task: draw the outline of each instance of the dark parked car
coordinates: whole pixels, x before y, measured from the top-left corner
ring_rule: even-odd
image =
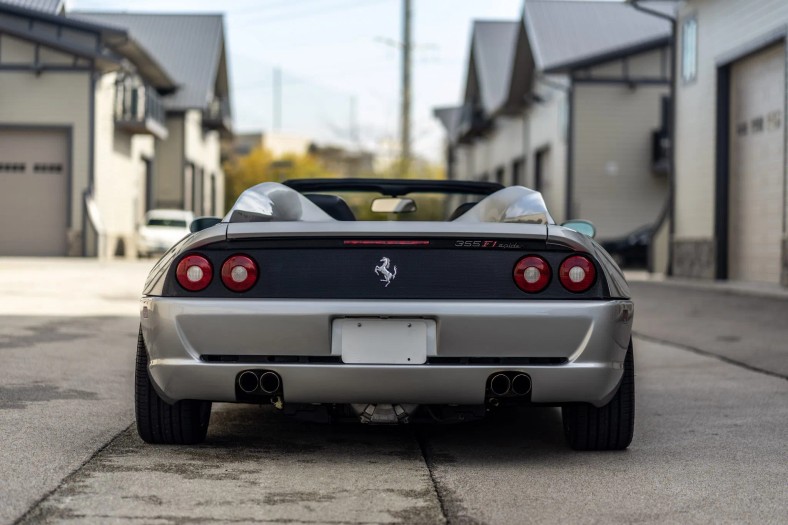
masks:
[[[603,247],[611,256],[619,266],[629,268],[647,268],[648,264],[648,253],[650,244],[654,233],[654,229],[653,225],[646,225],[640,227],[623,237],[616,239],[608,240],[601,243]]]

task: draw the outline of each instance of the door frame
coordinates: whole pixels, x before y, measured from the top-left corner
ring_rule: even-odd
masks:
[[[729,243],[730,229],[729,215],[730,211],[730,100],[731,66],[735,63],[781,43],[785,49],[786,62],[788,62],[788,26],[783,26],[737,47],[716,59],[717,80],[716,103],[715,188],[714,222],[715,280],[725,280],[729,279],[729,267],[730,247]],[[786,207],[785,187],[786,183],[786,158],[788,147],[786,147],[786,113],[788,113],[788,103],[785,103],[783,118],[783,209]],[[785,213],[783,213],[782,233],[786,230]],[[788,83],[784,80],[784,91],[788,96]]]

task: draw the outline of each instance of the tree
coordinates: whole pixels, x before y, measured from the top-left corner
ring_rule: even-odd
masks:
[[[328,178],[337,177],[338,174],[328,171],[317,158],[307,153],[302,155],[288,154],[276,159],[272,155],[268,150],[259,147],[254,149],[248,154],[224,163],[225,179],[225,203],[226,209],[230,209],[240,194],[250,187],[263,182],[282,182],[289,179],[308,178]]]

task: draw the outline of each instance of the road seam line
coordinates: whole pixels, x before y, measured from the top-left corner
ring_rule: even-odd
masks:
[[[655,343],[664,344],[676,347],[680,349],[704,356],[714,358],[723,362],[755,372],[785,380],[788,380],[788,376],[775,372],[767,370],[708,351],[689,345],[668,340],[634,331],[633,335],[638,338]]]
[[[433,471],[434,465],[431,459],[426,441],[421,432],[417,429],[415,433],[416,440],[418,444],[426,467],[428,472],[429,476],[443,519],[446,524],[450,523],[447,506],[439,484]]]
[[[76,468],[65,476],[61,480],[55,488],[46,493],[32,504],[24,514],[11,523],[14,525],[18,525],[31,516],[34,511],[45,501],[59,490],[88,464],[122,435],[134,426],[133,422],[108,440],[105,444],[100,447]]]

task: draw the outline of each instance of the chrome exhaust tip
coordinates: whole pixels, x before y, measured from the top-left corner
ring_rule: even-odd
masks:
[[[492,377],[490,381],[490,391],[497,396],[503,396],[507,394],[510,390],[511,386],[511,382],[509,378],[505,374],[499,373]]]
[[[519,374],[514,377],[511,383],[511,387],[514,394],[519,396],[523,396],[527,394],[531,391],[532,386],[530,377],[524,374]]]
[[[278,391],[281,385],[281,381],[279,377],[275,372],[267,371],[260,375],[259,384],[262,391],[267,394],[272,394]]]
[[[251,394],[257,389],[258,385],[258,379],[257,375],[250,371],[244,371],[239,375],[237,380],[239,388],[246,394]]]

